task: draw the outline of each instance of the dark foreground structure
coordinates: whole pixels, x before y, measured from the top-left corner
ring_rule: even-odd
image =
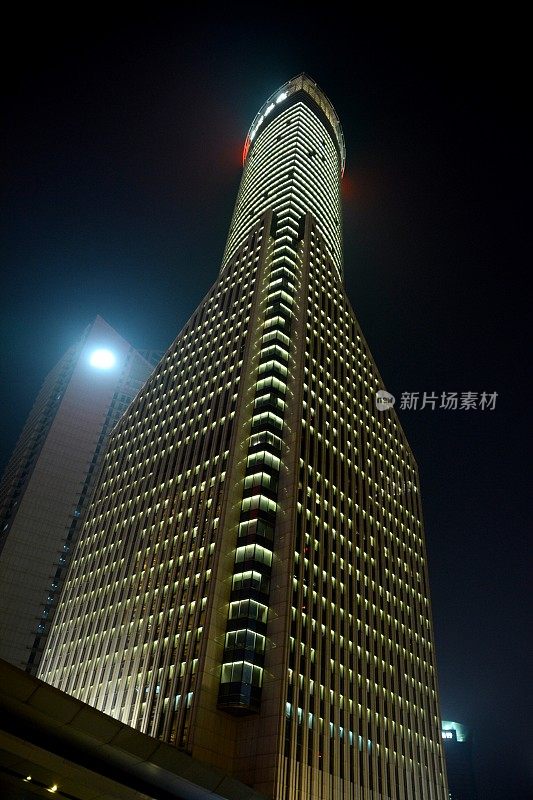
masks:
[[[169,800],[267,800],[263,796],[209,765],[200,763],[173,747],[140,733],[10,665],[0,659],[0,796],[6,800],[25,800],[36,797],[54,797],[64,800]]]
[[[224,770],[276,800],[448,800],[443,761],[427,567],[417,465],[394,410],[375,402],[383,384],[343,285],[341,184],[345,155],[342,127],[330,102],[312,80],[302,74],[279,89],[257,114],[244,145],[244,172],[219,276],[112,434],[100,478],[67,579],[40,672],[41,678],[133,727]]]

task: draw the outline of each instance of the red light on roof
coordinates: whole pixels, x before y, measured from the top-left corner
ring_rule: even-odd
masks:
[[[249,137],[247,137],[247,138],[244,145],[243,152],[243,167],[250,147],[251,142]]]

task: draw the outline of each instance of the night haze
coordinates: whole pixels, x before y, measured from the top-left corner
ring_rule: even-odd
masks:
[[[526,430],[530,415],[523,385],[528,334],[522,300],[520,229],[526,210],[521,177],[525,140],[520,122],[519,55],[511,48],[513,34],[495,22],[456,26],[451,19],[421,34],[407,23],[324,20],[304,23],[294,13],[280,21],[219,19],[185,26],[178,12],[160,11],[149,16],[86,18],[76,28],[50,16],[17,22],[10,35],[18,53],[3,70],[8,77],[3,145],[5,167],[2,344],[4,399],[1,465],[6,463],[45,374],[98,314],[138,349],[166,350],[218,274],[240,177],[244,138],[258,108],[277,87],[303,70],[316,80],[337,109],[346,140],[347,162],[344,185],[345,286],[388,390],[400,401],[403,392],[498,392],[494,410],[400,409],[399,415],[420,468],[443,718],[461,721],[472,730],[479,795],[484,800],[515,800],[531,796],[531,757],[527,754],[529,698],[527,642],[531,604],[527,587],[531,561],[526,513]]]

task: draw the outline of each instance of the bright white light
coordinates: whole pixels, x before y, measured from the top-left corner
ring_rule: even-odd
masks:
[[[287,93],[285,92],[281,92],[276,99],[276,103],[280,103],[281,102],[287,98]]]
[[[98,349],[93,352],[90,357],[90,365],[99,369],[110,369],[115,365],[116,359],[115,355],[110,350],[104,349]]]

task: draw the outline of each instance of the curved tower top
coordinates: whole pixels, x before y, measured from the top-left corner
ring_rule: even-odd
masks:
[[[340,121],[331,102],[326,95],[310,77],[304,73],[300,73],[280,87],[276,92],[271,95],[258,112],[249,129],[246,139],[243,154],[243,166],[246,160],[250,146],[260,129],[266,121],[271,121],[281,109],[286,107],[291,98],[294,102],[297,98],[293,96],[306,93],[322,112],[333,131],[339,154],[341,175],[344,174],[346,152],[344,138]]]
[[[254,120],[246,138],[243,157],[243,174],[223,259],[224,266],[238,250],[266,213],[272,212],[282,228],[289,218],[296,231],[301,220],[308,213],[312,215],[325,242],[328,255],[332,258],[338,273],[342,276],[342,214],[340,185],[345,159],[344,139],[340,123],[332,105],[326,96],[307,75],[301,74],[281,86],[263,105]]]

